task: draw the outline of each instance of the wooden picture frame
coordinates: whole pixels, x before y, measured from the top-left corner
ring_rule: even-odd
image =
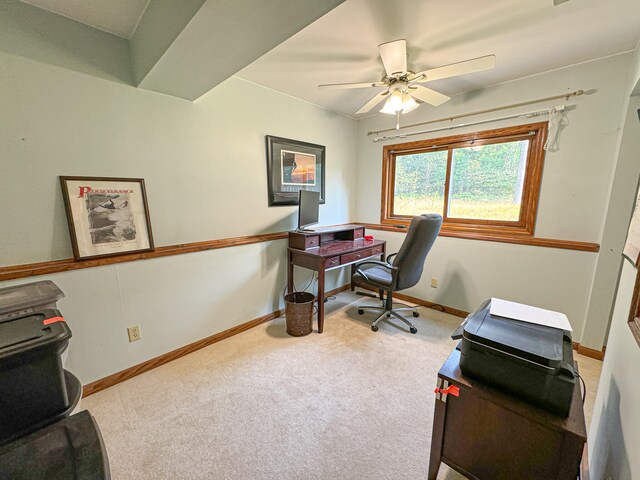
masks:
[[[154,246],[144,180],[135,178],[89,177],[77,176],[59,176],[60,180],[72,247],[75,260],[86,260],[154,250]]]
[[[632,334],[638,345],[640,348],[640,270],[637,269],[636,276],[630,309],[627,322]]]
[[[320,192],[320,204],[325,204],[325,160],[326,146],[319,145],[280,137],[266,135],[268,190],[268,206],[293,205],[298,205],[299,191],[303,189]]]

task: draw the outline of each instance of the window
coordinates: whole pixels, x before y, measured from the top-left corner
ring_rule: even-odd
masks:
[[[547,122],[450,137],[386,146],[383,157],[382,224],[401,226],[408,224],[412,216],[431,212],[442,213],[443,219],[442,235],[481,238],[488,237],[524,237],[533,235],[544,155],[543,146],[546,139]]]

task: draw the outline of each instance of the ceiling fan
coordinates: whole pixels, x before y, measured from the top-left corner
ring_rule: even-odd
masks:
[[[419,84],[432,81],[476,72],[489,69],[495,68],[495,55],[490,55],[468,60],[415,73],[407,69],[406,40],[401,39],[378,45],[379,51],[386,73],[382,80],[375,82],[353,83],[327,84],[317,86],[321,90],[363,88],[372,87],[385,88],[386,90],[376,95],[355,113],[360,114],[369,112],[381,102],[386,99],[385,105],[379,112],[399,115],[408,112],[416,108],[423,102],[435,106],[441,105],[451,98]]]

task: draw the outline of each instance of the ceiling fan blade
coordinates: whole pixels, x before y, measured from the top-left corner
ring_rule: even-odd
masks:
[[[385,91],[376,95],[357,111],[354,113],[358,114],[367,113],[377,105],[388,95],[389,91]]]
[[[409,81],[424,82],[437,80],[476,72],[495,68],[495,54],[481,57],[448,65],[423,71],[412,75]],[[426,78],[419,79],[422,75]]]
[[[373,87],[388,87],[387,83],[383,82],[364,82],[362,83],[348,83],[328,84],[318,85],[318,90],[348,89],[362,88]]]
[[[387,74],[389,77],[401,75],[407,72],[406,40],[403,39],[385,43],[379,45],[379,52]]]
[[[434,106],[438,106],[451,99],[449,97],[440,93],[430,89],[422,86],[417,85],[409,87],[409,94],[413,97],[430,104]]]

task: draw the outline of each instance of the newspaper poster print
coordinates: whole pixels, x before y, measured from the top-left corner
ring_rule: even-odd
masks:
[[[153,242],[143,179],[128,179],[85,177],[61,177],[61,181],[75,260],[153,250]]]
[[[90,235],[92,244],[96,245],[110,243],[136,242],[136,229],[133,214],[130,203],[130,193],[108,194],[89,192],[84,195],[85,201],[86,213],[88,217]]]

